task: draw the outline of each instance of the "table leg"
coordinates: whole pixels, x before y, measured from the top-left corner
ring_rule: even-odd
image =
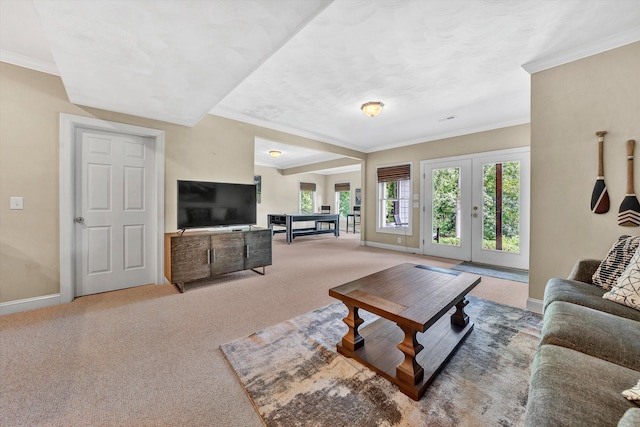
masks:
[[[469,316],[464,312],[464,308],[469,302],[464,297],[461,301],[456,304],[456,310],[451,316],[451,324],[462,327],[466,326],[469,322]]]
[[[292,243],[293,239],[293,225],[292,216],[287,214],[286,219],[286,240],[288,244]]]
[[[424,347],[418,342],[416,337],[417,331],[409,329],[402,328],[405,335],[404,340],[396,347],[404,353],[404,361],[396,367],[396,377],[402,382],[412,386],[421,382],[424,375],[424,370],[416,360],[416,356]]]
[[[349,313],[343,320],[345,324],[349,327],[347,334],[342,339],[342,346],[346,349],[352,352],[364,345],[364,338],[359,334],[358,329],[364,320],[359,317],[359,308],[348,304],[344,304],[348,307]]]

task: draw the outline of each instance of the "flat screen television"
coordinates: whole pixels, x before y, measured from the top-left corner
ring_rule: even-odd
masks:
[[[200,228],[226,226],[245,225],[256,225],[256,186],[252,184],[242,184],[196,181],[177,180],[178,201],[177,206],[178,211],[177,220],[178,229]]]

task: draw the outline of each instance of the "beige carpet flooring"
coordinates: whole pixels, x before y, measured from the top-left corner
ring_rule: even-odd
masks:
[[[335,301],[327,295],[329,288],[402,262],[412,262],[444,267],[452,266],[454,261],[359,246],[359,235],[343,234],[338,238],[329,235],[302,237],[287,245],[282,234],[275,236],[273,246],[273,266],[267,267],[265,277],[252,272],[233,273],[180,294],[173,285],[152,285],[78,298],[70,304],[0,317],[0,426],[262,426],[261,421],[219,349],[220,345]],[[525,309],[528,285],[483,276],[482,282],[471,295]]]

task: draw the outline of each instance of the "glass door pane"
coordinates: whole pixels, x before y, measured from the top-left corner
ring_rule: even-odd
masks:
[[[432,194],[432,237],[433,243],[460,247],[460,231],[461,196],[460,167],[450,167],[448,168],[433,169],[432,174],[433,181]]]
[[[515,253],[520,253],[520,161],[511,161],[500,163],[489,163],[483,164],[483,193],[482,226],[483,234],[482,249]]]
[[[471,260],[471,235],[472,169],[471,159],[444,159],[431,161],[424,164],[423,172],[425,181],[423,186],[425,194],[423,238],[424,253],[428,255],[461,260]]]

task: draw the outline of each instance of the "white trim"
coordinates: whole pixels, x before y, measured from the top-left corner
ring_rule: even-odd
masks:
[[[468,127],[400,141],[394,143],[379,145],[373,147],[354,144],[350,142],[334,138],[330,136],[319,133],[301,130],[289,125],[276,123],[266,120],[260,119],[240,113],[218,105],[208,113],[209,114],[253,125],[315,140],[365,153],[370,153],[422,143],[498,129],[526,124],[530,123],[530,116],[528,115],[507,120],[487,124]]]
[[[367,153],[371,153],[418,144],[436,141],[451,138],[468,135],[516,126],[518,126],[530,123],[530,115],[528,115],[516,118],[487,124],[466,127],[434,134],[422,136],[408,140],[404,140],[399,142],[374,146],[376,147],[360,148],[359,151]]]
[[[458,156],[446,157],[423,160],[420,162],[421,166],[427,164],[438,163],[458,160],[473,159],[480,157],[499,155],[508,155],[512,154],[530,152],[532,148],[529,146],[519,147],[506,149],[483,152],[472,153]]]
[[[12,314],[15,313],[58,305],[61,303],[61,296],[59,293],[53,294],[30,298],[0,303],[0,315]]]
[[[528,298],[526,304],[526,309],[533,312],[540,314],[543,314],[543,301],[538,299],[536,299]]]
[[[417,248],[402,246],[392,245],[375,242],[366,241],[361,242],[361,246],[368,246],[383,249],[389,250],[409,253],[414,254],[419,254],[419,249]]]
[[[561,52],[551,56],[526,63],[521,67],[530,74],[532,74],[552,68],[561,65],[601,53],[610,50],[639,41],[640,39],[637,27],[633,27],[624,32],[589,43],[570,50]]]
[[[75,272],[73,251],[74,247],[74,225],[73,221],[74,209],[74,163],[74,137],[76,129],[80,127],[84,128],[122,133],[154,138],[155,142],[156,179],[155,179],[157,199],[156,208],[157,212],[156,259],[156,284],[165,284],[164,270],[164,131],[155,129],[108,121],[87,117],[60,113],[60,192],[59,196],[60,208],[60,303],[67,303],[72,301],[74,297]]]
[[[49,62],[26,56],[10,51],[0,49],[0,61],[21,67],[53,75],[60,76],[60,74],[55,63]]]

